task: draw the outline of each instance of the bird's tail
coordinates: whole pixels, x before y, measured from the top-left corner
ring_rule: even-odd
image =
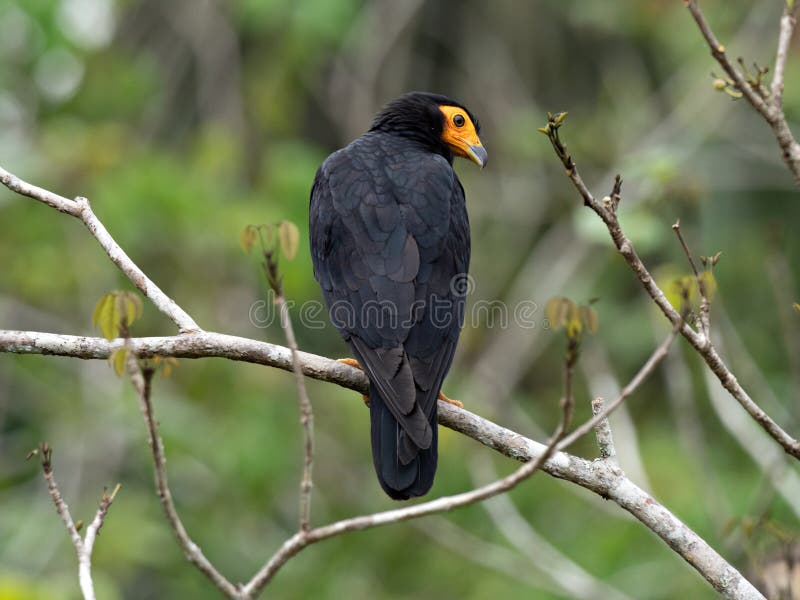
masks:
[[[425,449],[418,448],[405,433],[386,405],[375,386],[370,384],[371,441],[374,466],[380,483],[385,492],[393,499],[402,500],[426,494],[432,486],[437,466],[437,446],[438,432],[436,408],[436,402],[433,403],[432,415],[428,415],[433,435],[430,447]],[[426,392],[418,391],[418,395]]]

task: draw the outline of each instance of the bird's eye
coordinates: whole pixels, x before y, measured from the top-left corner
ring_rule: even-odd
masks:
[[[465,120],[464,116],[460,114],[456,114],[453,118],[453,122],[456,127],[461,127],[465,124]]]

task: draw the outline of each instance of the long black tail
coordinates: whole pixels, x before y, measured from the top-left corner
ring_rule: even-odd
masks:
[[[438,432],[436,404],[434,401],[432,414],[429,418],[433,434],[430,448],[420,449],[406,436],[401,427],[386,406],[375,385],[370,385],[371,442],[374,466],[380,483],[385,492],[393,499],[402,500],[426,494],[432,486],[437,466],[437,452]]]

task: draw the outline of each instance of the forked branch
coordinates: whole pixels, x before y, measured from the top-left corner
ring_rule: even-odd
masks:
[[[82,521],[74,522],[68,507],[61,494],[54,477],[52,462],[52,448],[45,441],[39,448],[31,452],[29,457],[39,454],[42,469],[49,493],[57,511],[63,522],[71,539],[77,555],[79,564],[79,583],[84,600],[95,600],[95,595],[91,561],[95,541],[104,523],[105,518],[112,503],[121,486],[118,483],[110,494],[104,489],[98,508],[92,521],[86,529],[85,537],[81,538],[79,531],[82,527]]]
[[[258,341],[201,331],[190,317],[160,291],[132,275],[141,272],[97,220],[99,227],[89,228],[114,261],[162,312],[170,316],[184,334],[170,337],[111,340],[35,332],[0,331],[0,351],[35,354],[54,354],[84,358],[107,358],[113,350],[125,346],[128,351],[128,368],[142,408],[154,460],[156,487],[165,513],[185,554],[223,593],[232,598],[253,598],[266,585],[285,562],[309,545],[347,532],[394,523],[464,506],[506,491],[529,477],[540,467],[553,476],[573,482],[611,500],[640,520],[700,573],[727,599],[762,599],[758,591],[700,537],[607,461],[590,462],[555,450],[566,429],[566,417],[549,444],[543,445],[464,410],[439,402],[439,422],[525,464],[511,475],[475,490],[399,509],[349,519],[300,532],[289,538],[245,586],[232,585],[205,557],[189,536],[178,517],[167,482],[164,452],[153,411],[150,389],[152,372],[140,368],[135,358],[155,355],[194,358],[214,356],[269,365],[288,370],[299,367],[303,374],[364,392],[367,387],[366,377],[358,370],[328,359]],[[13,190],[93,224],[96,220],[86,200],[72,201],[24,183],[0,169],[0,181]],[[567,418],[571,409],[571,394],[567,390],[563,407]]]
[[[584,183],[574,162],[557,132],[564,122],[563,113],[554,115],[548,114],[548,123],[541,131],[547,135],[566,170],[567,175],[587,206],[600,217],[606,226],[614,244],[652,300],[672,324],[694,348],[724,387],[762,428],[791,456],[800,459],[800,442],[785,431],[752,399],[720,357],[710,339],[704,332],[693,329],[686,321],[681,313],[672,305],[634,249],[633,243],[624,233],[617,217],[621,191],[621,178],[617,176],[611,195],[598,202]]]
[[[795,25],[800,4],[794,0],[784,0],[784,8],[780,23],[780,29],[772,82],[769,94],[763,89],[760,76],[752,77],[736,68],[728,58],[726,48],[716,37],[702,11],[697,0],[684,0],[685,4],[709,47],[712,55],[728,76],[735,87],[770,126],[781,150],[783,159],[793,176],[796,184],[800,186],[800,146],[795,139],[783,111],[782,100],[784,85],[784,77],[789,48]]]

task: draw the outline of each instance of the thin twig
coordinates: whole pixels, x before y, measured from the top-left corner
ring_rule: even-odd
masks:
[[[287,304],[280,288],[276,294],[276,302],[279,308],[281,325],[284,331],[292,356],[292,369],[295,376],[300,412],[300,419],[304,432],[304,456],[303,471],[300,489],[300,506],[299,515],[301,532],[308,532],[310,528],[311,498],[313,486],[312,474],[314,446],[313,413],[311,403],[305,385],[305,381],[296,340]]]
[[[79,565],[79,583],[84,600],[95,600],[95,594],[91,568],[91,561],[94,544],[110,507],[121,486],[117,484],[110,495],[104,489],[98,508],[92,521],[86,531],[85,536],[82,540],[79,532],[80,524],[76,525],[71,516],[69,509],[60,492],[54,477],[52,463],[52,448],[45,442],[28,456],[39,454],[43,473],[53,503],[67,530],[77,554]]]
[[[735,68],[728,58],[725,46],[717,39],[696,0],[685,0],[685,4],[698,26],[711,51],[712,55],[750,104],[765,120],[771,128],[781,149],[784,161],[793,175],[796,184],[800,186],[800,146],[795,139],[788,125],[781,103],[786,58],[796,19],[798,7],[785,7],[782,19],[772,86],[773,97],[768,101],[762,96],[739,70]]]
[[[240,596],[238,590],[228,579],[224,577],[204,555],[201,549],[191,538],[185,528],[177,512],[168,483],[166,469],[166,460],[162,441],[158,431],[158,426],[153,411],[151,396],[151,382],[155,371],[151,368],[140,368],[133,351],[128,351],[127,366],[131,381],[139,399],[140,406],[145,422],[154,465],[154,474],[157,493],[164,513],[186,558],[193,564],[222,592],[232,599]]]
[[[567,359],[565,369],[565,392],[562,401],[562,417],[556,430],[542,453],[525,463],[512,474],[470,491],[421,503],[410,507],[347,519],[305,532],[300,532],[288,540],[284,544],[265,565],[242,589],[242,596],[249,599],[259,593],[290,558],[308,546],[333,536],[350,531],[357,531],[408,520],[455,509],[482,501],[512,489],[530,477],[548,460],[555,450],[558,443],[563,437],[571,419],[574,402],[571,394],[572,369],[574,362]]]
[[[72,200],[33,185],[22,180],[0,167],[0,182],[14,192],[41,202],[61,212],[79,218],[93,235],[112,261],[129,279],[159,310],[173,321],[181,333],[200,331],[200,328],[192,318],[154,283],[145,274],[130,258],[115,241],[94,213],[88,200],[82,197]]]
[[[585,435],[613,413],[654,371],[667,355],[672,344],[678,333],[678,328],[674,328],[664,340],[654,351],[631,380],[621,391],[620,395],[614,400],[605,406],[600,412],[594,413],[593,417],[578,427],[562,440],[558,447],[559,450],[563,450]]]
[[[784,430],[749,396],[723,361],[712,344],[708,342],[706,336],[694,330],[668,300],[636,252],[630,239],[624,234],[617,217],[618,203],[597,201],[584,183],[574,162],[556,133],[561,122],[556,122],[559,115],[549,117],[548,126],[541,130],[549,136],[559,158],[565,166],[568,176],[584,201],[585,205],[589,207],[603,220],[618,251],[629,265],[645,290],[671,323],[695,349],[725,388],[763,429],[789,454],[800,460],[800,442],[791,436]],[[615,183],[615,190],[619,187]]]
[[[682,234],[680,227],[680,221],[679,219],[671,226],[676,235],[680,243],[690,265],[693,273],[701,300],[700,311],[700,322],[707,344],[711,344],[710,313],[710,304],[705,283],[698,270],[691,252]]]
[[[594,427],[597,442],[601,458],[614,464],[618,464],[616,448],[614,443],[613,436],[609,421],[607,417],[600,420]],[[604,399],[599,397],[592,401],[591,406],[593,415],[596,417],[604,412]]]
[[[91,556],[94,544],[102,526],[109,509],[121,487],[118,482],[110,494],[104,489],[97,511],[93,520],[88,527],[84,539],[84,549],[87,554]]]
[[[782,110],[782,101],[784,86],[784,75],[791,41],[796,23],[798,6],[790,8],[788,1],[785,4],[780,23],[780,27],[779,38],[776,51],[776,56],[773,77],[771,85],[771,101],[772,105],[775,110]]]
[[[76,527],[69,511],[68,505],[64,501],[54,477],[52,463],[52,449],[46,441],[40,445],[39,450],[33,451],[39,454],[43,473],[48,489],[58,514],[62,519],[80,559],[83,549],[83,541]]]

